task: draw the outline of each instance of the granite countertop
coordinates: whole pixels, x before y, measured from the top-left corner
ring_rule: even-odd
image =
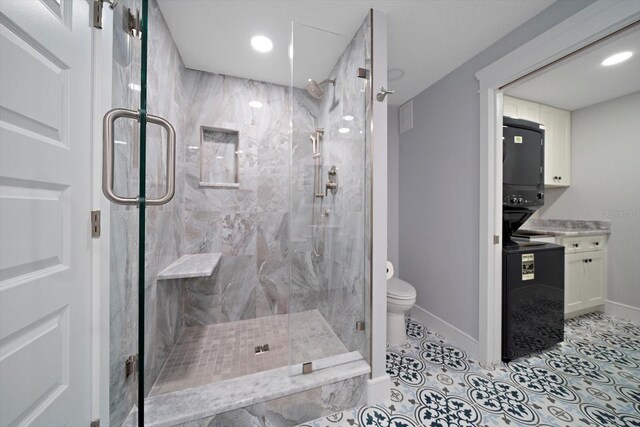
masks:
[[[611,225],[610,221],[570,220],[542,219],[529,219],[519,230],[538,232],[558,236],[580,236],[609,235],[611,232]]]

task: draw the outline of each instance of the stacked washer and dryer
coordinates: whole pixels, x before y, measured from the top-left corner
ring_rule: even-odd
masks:
[[[544,205],[544,126],[530,121],[508,117],[503,117],[503,239],[502,262],[502,360],[509,361],[550,347],[564,340],[564,247],[556,244],[518,240],[513,234],[539,208]]]
[[[564,247],[560,245],[519,240],[513,234],[544,202],[544,126],[530,121],[508,117],[503,117],[503,179],[502,322],[502,360],[509,361],[550,347],[564,340]],[[393,276],[393,265],[387,263],[387,342],[392,345],[400,345],[406,343],[406,328],[405,315],[416,302],[416,290],[412,285]]]

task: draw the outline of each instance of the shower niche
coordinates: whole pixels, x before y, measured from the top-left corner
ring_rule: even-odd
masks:
[[[201,126],[200,131],[200,187],[227,188],[239,188],[238,157],[240,153],[239,148],[239,131],[234,129],[228,129],[215,127]]]

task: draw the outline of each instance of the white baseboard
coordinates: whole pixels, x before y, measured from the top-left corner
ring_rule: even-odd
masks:
[[[391,381],[389,375],[386,374],[381,376],[367,380],[367,404],[370,405],[380,404],[381,403],[390,400],[390,395]]]
[[[640,308],[631,306],[624,304],[607,300],[606,299],[604,307],[604,312],[608,314],[628,320],[629,320],[635,323],[640,323]]]
[[[422,308],[416,305],[411,310],[411,316],[420,322],[425,324],[428,328],[433,329],[442,335],[451,343],[465,351],[471,358],[477,358],[478,350],[478,341],[459,329]]]

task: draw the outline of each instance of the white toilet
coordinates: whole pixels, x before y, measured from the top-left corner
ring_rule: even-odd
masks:
[[[398,278],[392,277],[387,280],[387,339],[388,344],[395,345],[401,345],[406,343],[406,335],[405,314],[412,308],[416,301],[416,290],[412,285]]]

